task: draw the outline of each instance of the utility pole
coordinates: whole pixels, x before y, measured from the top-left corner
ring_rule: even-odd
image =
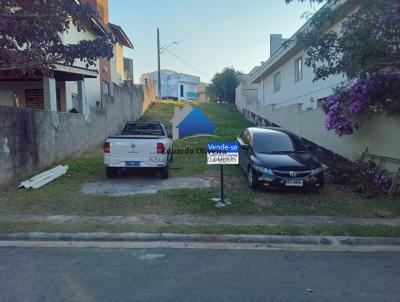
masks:
[[[159,99],[162,99],[161,90],[162,89],[161,82],[161,74],[160,57],[161,53],[160,48],[160,39],[159,28],[157,28],[157,41],[158,59],[158,95]]]

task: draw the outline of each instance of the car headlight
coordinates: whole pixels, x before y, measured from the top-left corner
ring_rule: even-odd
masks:
[[[319,168],[317,168],[311,171],[311,174],[315,174],[313,175],[321,173],[323,170],[320,166]]]
[[[266,174],[272,175],[274,174],[272,170],[267,168],[263,167],[253,164],[253,168],[258,171]]]

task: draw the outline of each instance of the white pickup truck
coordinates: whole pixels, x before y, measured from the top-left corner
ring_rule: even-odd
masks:
[[[157,168],[162,178],[168,178],[168,164],[172,159],[172,139],[168,136],[163,124],[159,122],[128,122],[125,126],[121,134],[117,136],[110,136],[104,144],[104,163],[106,167],[106,173],[109,178],[115,177],[120,169],[125,168]]]

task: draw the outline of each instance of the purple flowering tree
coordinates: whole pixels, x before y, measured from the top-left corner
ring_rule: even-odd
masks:
[[[328,130],[334,130],[340,136],[352,134],[359,125],[353,121],[356,116],[361,114],[376,113],[383,113],[388,115],[395,114],[400,112],[400,74],[386,73],[378,73],[374,75],[361,78],[351,85],[344,85],[334,89],[334,93],[323,102],[323,110],[327,116],[325,125]]]
[[[359,125],[352,121],[356,115],[375,112],[390,114],[400,113],[400,0],[365,0],[359,1],[349,0],[343,5],[336,5],[341,1],[335,0],[326,0],[327,4],[312,17],[309,30],[299,34],[292,39],[286,42],[287,47],[293,43],[300,43],[306,46],[306,55],[305,64],[313,69],[315,76],[314,81],[325,79],[333,75],[346,75],[350,83],[336,88],[331,96],[327,98],[322,106],[327,116],[326,121],[327,129],[335,131],[339,136],[352,134]],[[344,21],[339,32],[327,29],[332,27],[340,20]],[[309,0],[318,3],[324,2],[321,0]],[[285,0],[287,4],[295,0]],[[306,0],[297,0],[302,2]]]

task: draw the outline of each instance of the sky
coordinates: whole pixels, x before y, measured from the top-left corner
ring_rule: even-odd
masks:
[[[232,67],[242,72],[247,73],[255,66],[268,59],[269,55],[269,34],[280,33],[286,38],[295,33],[307,20],[301,16],[307,12],[312,12],[316,10],[317,6],[311,6],[309,1],[301,3],[295,0],[289,5],[283,0],[115,0],[109,0],[110,21],[121,26],[136,47],[132,50],[124,48],[124,56],[133,59],[134,65],[135,83],[139,83],[140,74],[157,71],[157,46],[156,32],[159,27],[161,44],[164,48],[174,41],[179,43],[170,47],[168,52],[163,53],[161,57],[161,68],[200,76],[202,82],[210,82],[215,73],[220,71],[225,67]]]

